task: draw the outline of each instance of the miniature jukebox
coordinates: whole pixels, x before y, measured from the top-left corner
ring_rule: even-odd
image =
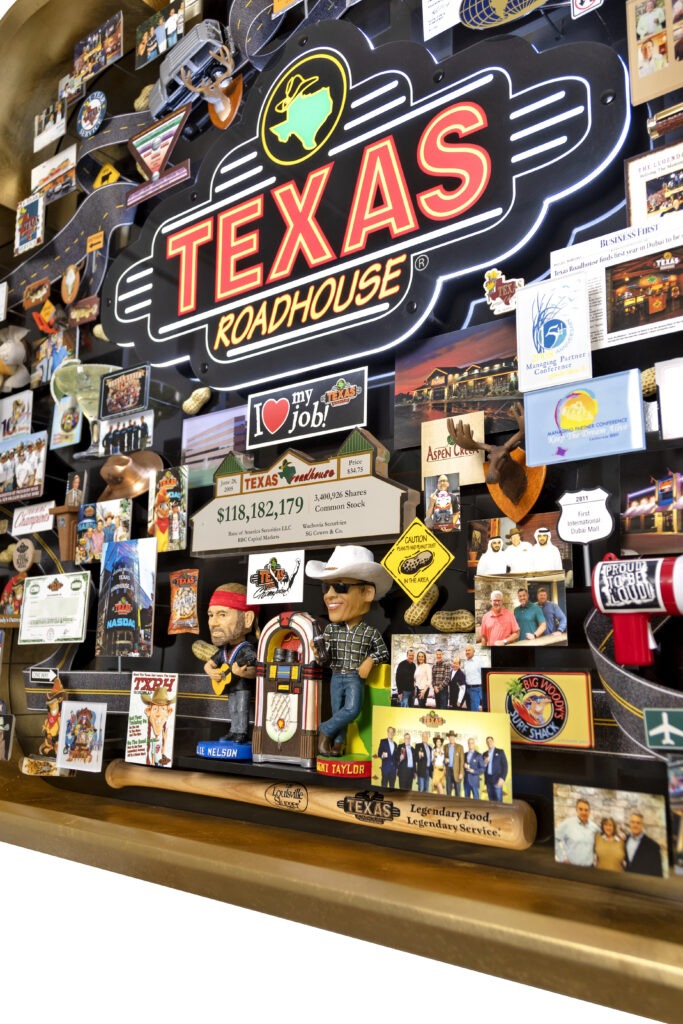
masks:
[[[269,621],[261,633],[258,649],[258,661],[256,681],[256,701],[252,745],[254,762],[282,762],[298,764],[304,767],[314,767],[316,762],[317,732],[320,714],[320,688],[323,669],[315,662],[313,642],[316,621],[306,612],[284,612]]]

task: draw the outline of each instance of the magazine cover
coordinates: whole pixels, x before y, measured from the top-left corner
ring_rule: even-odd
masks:
[[[7,397],[0,399],[0,435],[3,440],[12,437],[17,437],[30,432],[31,428],[33,404],[33,395],[29,389]]]
[[[62,704],[56,759],[57,767],[97,773],[102,770],[104,737],[107,707],[106,703],[91,703],[86,705],[78,701],[65,700]]]
[[[171,768],[172,760],[178,681],[178,674],[152,671],[148,672],[133,672],[132,677],[125,755],[125,761],[144,765]]]
[[[130,498],[108,500],[103,502],[92,502],[81,505],[77,530],[77,540],[74,560],[76,564],[90,564],[101,561],[103,547],[106,542],[129,540],[130,536],[132,502]]]
[[[102,568],[98,604],[95,651],[96,656],[129,657],[150,657],[153,649],[154,604],[156,585],[156,541],[152,538],[109,542],[103,545],[101,564]]]
[[[153,482],[149,490],[148,523],[148,535],[156,539],[158,552],[185,550],[187,542],[188,469],[185,465],[155,472]]]

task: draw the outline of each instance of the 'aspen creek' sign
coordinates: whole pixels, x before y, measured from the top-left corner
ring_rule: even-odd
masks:
[[[348,23],[323,23],[290,39],[277,66],[262,74],[250,90],[240,122],[221,135],[203,161],[196,184],[165,199],[149,216],[137,240],[117,257],[104,283],[101,323],[110,340],[135,347],[140,360],[159,366],[190,360],[195,375],[216,389],[235,390],[389,349],[411,335],[429,315],[443,281],[498,264],[528,243],[552,204],[594,180],[621,147],[628,125],[627,84],[623,65],[611,47],[586,42],[539,53],[523,40],[512,36],[486,40],[437,65],[426,48],[413,42],[391,43],[374,50],[364,34]]]

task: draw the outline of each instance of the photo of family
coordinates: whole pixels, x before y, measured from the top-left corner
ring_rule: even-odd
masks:
[[[611,871],[667,877],[669,872],[665,798],[660,796],[619,790],[611,790],[555,784],[553,790],[555,849],[555,860],[559,863]]]
[[[372,727],[373,783],[388,789],[396,789],[495,802],[512,802],[511,757],[509,719],[504,713],[488,713],[477,715],[467,712],[426,713],[417,709],[374,707]]]

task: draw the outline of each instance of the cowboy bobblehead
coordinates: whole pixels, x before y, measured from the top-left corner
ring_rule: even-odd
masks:
[[[379,631],[365,622],[364,617],[369,611],[373,602],[386,595],[393,581],[367,548],[352,545],[336,547],[328,562],[312,561],[307,564],[306,573],[310,578],[320,580],[323,588],[323,598],[330,621],[323,631],[316,660],[329,664],[332,672],[330,688],[331,692],[332,716],[320,724],[318,734],[318,753],[326,757],[342,755],[348,725],[360,715],[363,698],[363,683],[374,666],[389,661],[389,653]]]

